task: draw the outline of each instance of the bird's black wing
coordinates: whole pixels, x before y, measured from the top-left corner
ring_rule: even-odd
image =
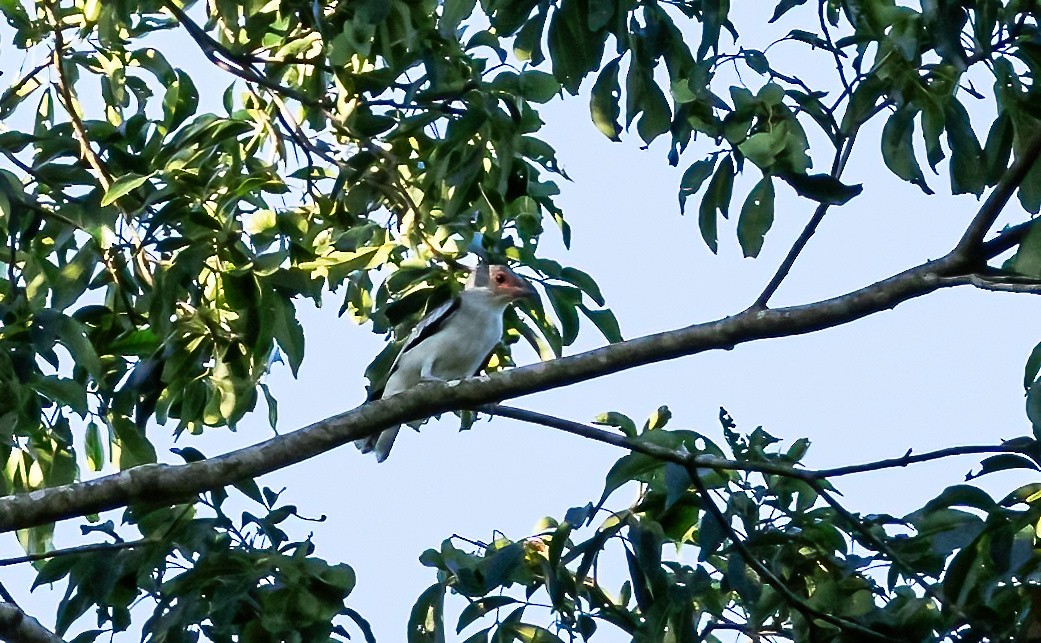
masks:
[[[387,374],[383,384],[379,389],[370,391],[369,401],[379,399],[382,395],[386,382],[395,371],[402,355],[431,336],[441,328],[447,320],[461,306],[461,299],[457,297],[442,304],[433,310],[417,323],[406,339]]]

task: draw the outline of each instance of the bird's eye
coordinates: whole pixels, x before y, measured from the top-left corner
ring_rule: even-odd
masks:
[[[506,280],[506,276],[502,273],[498,273],[495,277],[495,281],[499,284],[503,284]]]

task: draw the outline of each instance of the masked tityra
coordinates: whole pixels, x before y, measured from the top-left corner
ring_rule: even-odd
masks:
[[[482,262],[475,269],[460,296],[436,308],[420,321],[408,337],[391,368],[384,389],[371,392],[370,400],[384,398],[408,389],[422,381],[447,381],[476,376],[503,336],[503,312],[510,303],[521,298],[538,296],[533,286],[504,265],[490,265]],[[354,444],[365,453],[374,452],[379,463],[387,458],[400,428],[396,426]]]

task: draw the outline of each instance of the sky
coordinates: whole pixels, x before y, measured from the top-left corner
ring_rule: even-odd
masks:
[[[612,409],[641,420],[664,403],[674,412],[671,428],[691,428],[721,440],[718,412],[724,406],[745,432],[760,426],[789,443],[804,436],[813,442],[805,463],[813,468],[849,464],[955,445],[989,443],[1029,433],[1021,384],[1023,363],[1041,335],[1036,321],[1041,299],[961,288],[943,290],[848,325],[798,337],[767,340],[644,367],[511,401],[515,405],[583,422]],[[453,534],[488,541],[497,530],[514,539],[530,534],[538,519],[599,498],[607,469],[622,453],[615,448],[548,429],[497,418],[460,433],[450,419],[402,433],[389,460],[380,466],[348,445],[260,479],[309,516],[326,515],[324,524],[299,523],[291,530],[297,538],[312,530],[319,556],[351,564],[358,574],[358,586],[348,602],[371,622],[379,641],[402,641],[412,602],[436,577],[417,557]],[[676,196],[680,175],[698,151],[686,154],[677,169],[667,166],[664,141],[643,150],[635,134],[611,144],[590,122],[586,97],[566,98],[543,107],[544,137],[554,146],[571,182],[562,182],[558,201],[573,229],[573,246],[565,250],[548,223],[541,255],[584,269],[597,279],[626,339],[737,313],[754,301],[812,212],[812,205],[779,186],[776,223],[758,260],[742,259],[731,220],[721,222],[719,255],[712,255],[699,236],[696,216],[679,216]],[[864,193],[846,205],[832,209],[773,300],[775,306],[805,303],[858,288],[948,251],[979,206],[973,197],[949,197],[942,177],[932,180],[941,196],[930,198],[890,174],[880,161],[880,128],[863,132],[845,181],[864,184]],[[306,301],[298,303],[308,351],[297,380],[285,368],[275,369],[268,382],[280,404],[280,429],[283,433],[353,407],[364,399],[364,368],[383,346],[383,338],[336,315],[340,299],[331,295],[321,309]],[[856,476],[837,482],[847,507],[857,512],[903,515],[962,479],[979,461],[969,457]],[[30,593],[31,570],[24,566],[0,570],[0,577],[27,611],[52,627],[57,596],[45,589]],[[271,436],[263,409],[241,423],[238,432],[210,431],[191,444],[209,455],[248,445]],[[979,482],[999,496],[1028,480],[1021,474],[996,474]],[[596,329],[587,323],[569,355],[604,344]],[[59,528],[58,546],[77,544],[78,522],[70,521]],[[0,539],[0,557],[20,554],[13,534]],[[516,359],[522,365],[538,359],[531,349],[518,344]],[[447,623],[453,623],[464,602],[449,598]],[[1005,218],[1022,221],[1027,215],[1013,202]],[[622,507],[632,498],[620,491],[612,505]],[[740,200],[751,184],[744,181],[734,192]],[[74,631],[92,626],[89,616],[78,622]],[[622,641],[603,630],[602,642]],[[464,640],[450,626],[448,641]],[[807,77],[832,71],[810,68]]]

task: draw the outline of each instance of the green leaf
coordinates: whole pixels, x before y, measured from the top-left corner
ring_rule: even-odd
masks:
[[[111,456],[121,471],[140,465],[153,463],[157,461],[157,457],[154,447],[135,423],[126,418],[119,416],[112,416],[109,424],[110,432]]]
[[[603,54],[606,35],[605,31],[590,31],[589,26],[589,4],[584,0],[561,0],[550,24],[548,38],[548,44],[553,66],[553,72],[565,90],[573,95],[577,95],[582,79],[600,64]]]
[[[293,375],[296,376],[303,359],[305,338],[302,327],[296,317],[295,307],[290,300],[276,296],[267,297],[272,304],[269,312],[272,316],[272,327],[274,338],[287,356]]]
[[[705,511],[702,515],[697,536],[697,543],[699,548],[698,559],[703,562],[716,553],[719,548],[728,537],[728,533],[724,526],[712,512]]]
[[[786,13],[794,7],[805,4],[808,0],[780,0],[775,8],[774,12],[770,20],[771,23],[775,22],[781,18]]]
[[[661,88],[653,81],[644,84],[640,102],[642,113],[637,124],[637,131],[644,142],[648,145],[659,136],[669,131],[672,118],[671,110],[667,100]]]
[[[703,184],[712,174],[715,167],[715,157],[698,160],[690,165],[681,178],[679,194],[679,201],[681,214],[685,213],[684,212],[686,200],[698,192]]]
[[[744,59],[749,68],[762,75],[766,75],[771,72],[768,60],[764,53],[758,50],[744,50]]]
[[[42,376],[34,373],[30,381],[33,389],[59,405],[67,406],[83,418],[88,412],[87,394],[85,386],[74,380],[62,378],[55,376]]]
[[[578,269],[570,267],[564,267],[560,272],[559,278],[572,284],[578,287],[587,295],[599,306],[604,306],[605,302],[604,298],[595,280],[587,273]]]
[[[952,152],[950,169],[952,194],[970,193],[979,196],[986,185],[987,173],[982,149],[973,129],[967,112],[960,102],[952,98],[947,104],[945,113],[948,142]]]
[[[766,234],[772,226],[774,218],[774,190],[771,176],[765,175],[749,193],[743,205],[738,222],[737,231],[738,239],[745,257],[757,257],[762,248]]]
[[[561,639],[547,629],[536,625],[521,623],[504,623],[502,629],[510,633],[515,640],[519,640],[523,643],[564,643]]]
[[[592,421],[596,424],[617,427],[628,437],[635,438],[638,434],[635,422],[627,416],[621,413],[611,411],[599,415]]]
[[[997,183],[1007,170],[1011,156],[1015,131],[1012,120],[1006,112],[1000,112],[991,126],[985,146],[984,153],[984,159],[987,185],[993,185]]]
[[[456,31],[463,20],[471,15],[476,5],[476,0],[445,0],[442,6],[441,17],[438,24],[438,31],[445,38],[451,38],[455,36]]]
[[[592,88],[590,98],[590,110],[592,119],[597,128],[612,141],[620,141],[620,135],[622,127],[619,121],[620,115],[620,103],[621,91],[618,79],[620,56],[615,58],[603,67]]]
[[[93,421],[88,424],[84,441],[84,447],[89,469],[94,472],[100,471],[104,465],[104,452],[101,440],[99,426]]]
[[[128,173],[122,176],[113,182],[105,193],[101,201],[103,207],[111,204],[120,198],[128,194],[135,189],[141,186],[151,178],[155,174],[154,172],[147,175],[141,175],[133,173]]]
[[[443,620],[444,586],[439,583],[435,583],[423,592],[417,600],[411,611],[407,631],[407,643],[445,643],[445,637]]]
[[[1012,260],[1011,267],[1017,273],[1034,278],[1041,278],[1041,225],[1036,225],[1031,226],[1018,248]]]
[[[727,156],[719,165],[703,197],[699,210],[699,227],[704,240],[712,252],[716,253],[718,248],[717,231],[717,211],[727,215],[732,194],[734,177],[734,166],[732,157]]]
[[[504,606],[517,603],[517,600],[508,596],[489,596],[474,601],[464,608],[460,615],[456,629],[457,633],[461,633],[468,625],[487,614]]]
[[[955,506],[966,506],[986,511],[990,511],[995,508],[996,504],[989,494],[977,487],[970,485],[960,484],[948,487],[938,496],[926,504],[922,511],[928,512],[943,508]]]
[[[965,479],[974,479],[990,473],[1012,469],[1022,469],[1041,470],[1041,468],[1032,460],[1026,457],[1016,454],[998,454],[1000,455],[991,456],[981,461],[981,470],[977,473],[967,475]]]
[[[1034,347],[1029,356],[1025,367],[1023,383],[1025,390],[1028,390],[1035,380],[1041,368],[1041,342]]]
[[[538,103],[546,103],[558,95],[560,91],[560,85],[553,75],[535,70],[526,70],[519,76],[518,83],[519,94],[529,100]]]
[[[894,113],[888,120],[883,128],[881,148],[884,162],[889,169],[900,178],[918,186],[927,194],[934,194],[927,184],[921,169],[915,157],[913,146],[914,111],[908,108],[902,108]]]
[[[853,185],[848,185],[828,174],[816,174],[812,175],[791,173],[780,176],[801,196],[822,203],[826,203],[834,205],[842,205],[858,195],[863,191],[863,186],[859,184]]]
[[[617,343],[623,341],[618,322],[613,312],[609,309],[593,310],[584,305],[580,304],[578,307],[593,323],[598,328],[605,339],[612,343]]]

